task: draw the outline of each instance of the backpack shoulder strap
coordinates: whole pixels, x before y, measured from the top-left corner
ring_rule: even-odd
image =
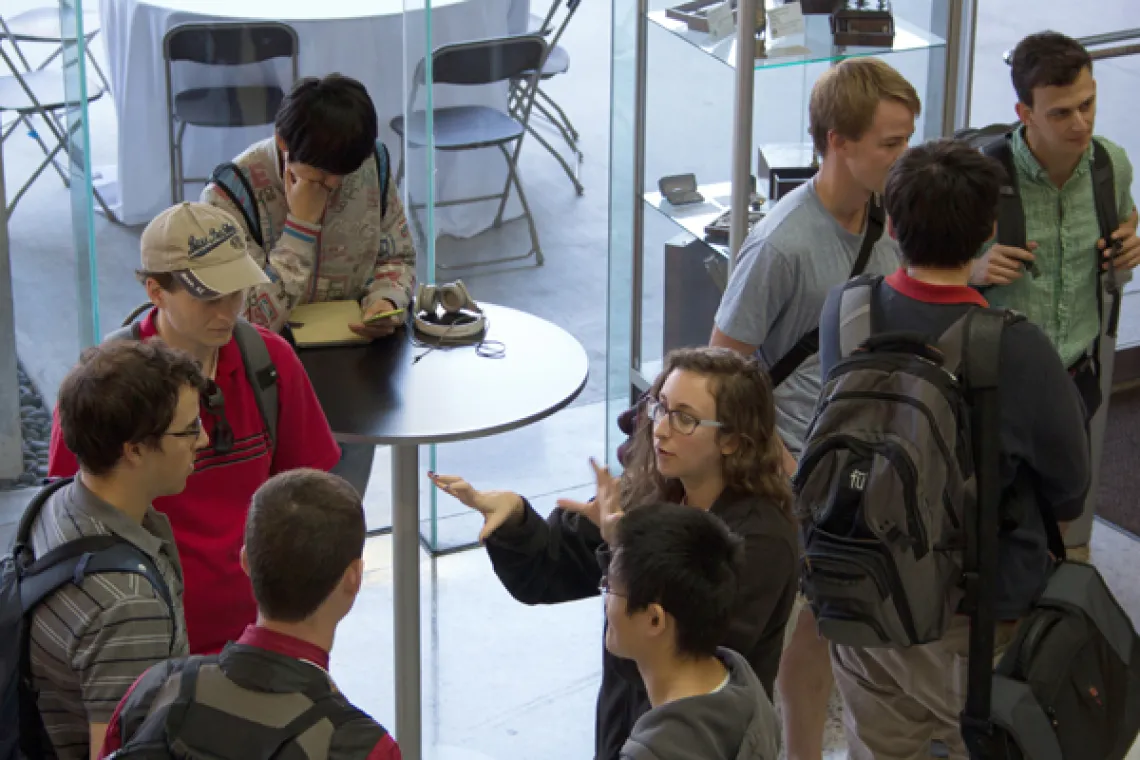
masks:
[[[387,195],[390,177],[390,165],[388,149],[382,140],[378,138],[375,143],[375,157],[377,165],[377,172],[380,194],[381,211],[382,217],[386,216],[387,210]]]
[[[976,480],[976,501],[964,510],[966,538],[963,564],[966,608],[970,616],[968,679],[963,725],[969,730],[989,723],[990,717],[995,627],[994,593],[998,555],[999,509],[1001,496],[1000,473],[1000,402],[998,391],[1002,331],[1011,319],[1011,313],[979,308],[970,310],[964,317],[963,374],[970,410],[971,449]]]
[[[136,547],[116,535],[87,536],[64,543],[40,557],[23,573],[20,583],[21,602],[25,615],[50,595],[68,583],[80,584],[87,576],[108,572],[120,572],[137,574],[146,578],[173,614],[175,608],[170,592],[159,571],[149,557]]]
[[[1107,243],[1119,225],[1117,209],[1114,169],[1110,155],[1102,142],[1094,137],[1092,141],[1093,145],[1093,160],[1092,175],[1094,198],[1100,231],[1100,235]],[[1101,258],[1099,248],[1095,258],[1098,273],[1104,278],[1103,287],[1112,297],[1112,302],[1104,332],[1109,337],[1116,337],[1122,300],[1120,285],[1114,260],[1110,257],[1108,261],[1109,266],[1103,272],[1100,267]],[[1095,353],[1099,361],[1100,346],[1099,337],[1095,347]],[[1100,311],[1103,315],[1103,304]]]
[[[120,340],[141,340],[141,328],[137,322],[133,322],[124,326],[118,328],[107,334],[104,339],[104,342],[108,342]]]
[[[277,436],[277,427],[279,400],[278,387],[278,374],[264,339],[254,326],[245,320],[239,320],[235,327],[234,336],[240,351],[247,378],[253,388],[259,410],[269,436],[271,449],[275,447]]]
[[[38,491],[26,507],[19,521],[13,547],[13,553],[19,555],[24,548],[30,546],[31,540],[31,530],[45,503],[58,491],[72,482],[74,478],[62,478],[50,482]]]
[[[841,292],[838,329],[840,353],[840,357],[848,357],[862,345],[872,334],[871,304],[873,289],[878,278],[861,277],[849,282]]]
[[[801,337],[799,341],[768,370],[773,387],[777,387],[796,371],[806,359],[818,352],[819,346],[819,331],[818,326]],[[875,244],[881,237],[885,223],[885,213],[881,200],[874,195],[868,204],[867,220],[864,233],[856,259],[849,274],[849,279],[862,275],[868,263]]]
[[[264,248],[258,205],[251,186],[242,169],[233,162],[226,162],[217,166],[211,174],[210,180],[241,212],[250,235],[259,248]]]
[[[1003,137],[990,141],[983,149],[983,153],[997,160],[1002,166],[1005,172],[1005,177],[1000,190],[998,205],[998,227],[997,240],[999,244],[1022,248],[1026,248],[1026,223],[1018,189],[1017,174],[1012,148],[1012,132],[1007,132]]]

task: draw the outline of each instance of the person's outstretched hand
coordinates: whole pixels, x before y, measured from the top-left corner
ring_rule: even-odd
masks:
[[[620,502],[620,481],[611,474],[608,468],[600,465],[592,457],[589,462],[594,471],[596,480],[596,497],[588,502],[580,502],[567,499],[558,499],[557,505],[566,511],[580,514],[598,527],[607,545],[612,545],[616,536],[616,527],[623,514]]]
[[[480,512],[484,518],[484,524],[478,539],[482,543],[499,528],[513,518],[521,517],[524,507],[524,501],[519,494],[508,491],[478,491],[461,477],[429,473],[428,477],[436,487],[455,498],[466,506]]]

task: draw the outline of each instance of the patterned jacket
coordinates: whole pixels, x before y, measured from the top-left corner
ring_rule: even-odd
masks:
[[[233,161],[247,178],[257,200],[265,246],[262,263],[271,283],[250,290],[245,311],[246,319],[278,332],[285,324],[292,309],[301,303],[353,299],[359,299],[365,309],[378,299],[389,299],[399,308],[406,308],[411,300],[415,277],[415,251],[394,180],[388,182],[386,213],[382,217],[376,159],[369,157],[357,171],[343,178],[339,188],[330,195],[322,223],[312,225],[289,215],[276,141],[271,137],[252,146]],[[200,200],[227,211],[245,227],[244,216],[223,193],[211,184],[204,189]],[[247,241],[256,256],[256,244],[247,233]]]

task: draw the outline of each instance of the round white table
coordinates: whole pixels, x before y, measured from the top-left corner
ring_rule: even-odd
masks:
[[[570,404],[586,385],[589,361],[582,345],[565,330],[539,317],[515,309],[483,303],[488,320],[488,340],[500,341],[506,349],[502,358],[480,357],[473,347],[431,351],[412,345],[405,331],[365,346],[308,348],[298,353],[337,440],[392,445],[392,485],[396,723],[396,737],[405,760],[422,760],[421,673],[419,558],[419,445],[469,440],[517,429],[544,419]],[[452,751],[441,753],[448,760],[456,756]]]
[[[321,76],[336,72],[362,80],[376,105],[381,135],[397,162],[400,142],[388,127],[390,119],[406,111],[411,75],[427,49],[427,18],[421,0],[101,0],[101,15],[118,126],[118,162],[114,180],[104,189],[121,221],[127,224],[145,224],[171,203],[163,39],[168,30],[179,24],[240,21],[283,21],[297,32],[299,76]],[[530,0],[431,0],[432,47],[526,31]],[[500,192],[506,181],[506,166],[497,148],[459,153],[436,153],[436,196],[438,201]],[[220,162],[232,159],[251,144],[272,134],[272,125],[227,129],[187,128],[183,143],[185,177],[205,177]],[[287,91],[291,74],[287,59],[262,65],[223,68],[175,64],[174,88],[276,81]],[[491,224],[498,204],[484,203],[435,209],[437,232],[465,237],[479,233]],[[435,107],[476,104],[507,108],[507,85],[501,84],[476,87],[435,87]],[[418,196],[423,194],[426,154],[418,150],[409,157],[407,171]],[[504,218],[511,219],[522,213],[516,196],[512,196]],[[195,200],[201,187],[187,185],[186,199]],[[424,109],[422,93],[414,107]]]

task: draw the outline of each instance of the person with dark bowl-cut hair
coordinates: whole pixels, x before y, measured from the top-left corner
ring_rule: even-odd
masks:
[[[364,86],[358,80],[332,73],[324,78],[308,77],[299,80],[283,101],[275,117],[275,135],[251,146],[230,163],[219,165],[200,199],[230,213],[243,224],[270,282],[249,291],[244,314],[249,321],[280,332],[294,307],[303,303],[342,300],[360,300],[365,321],[351,326],[358,334],[374,338],[391,334],[401,323],[399,316],[368,322],[370,316],[409,307],[415,277],[415,252],[385,146],[378,141],[378,124],[374,105]]]

